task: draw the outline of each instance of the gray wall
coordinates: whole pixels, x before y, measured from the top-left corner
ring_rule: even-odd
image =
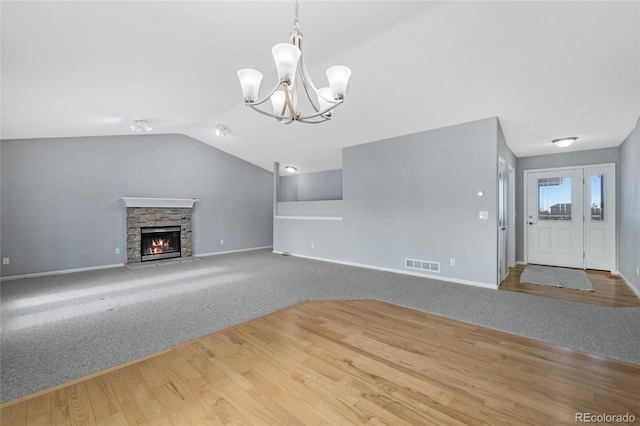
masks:
[[[516,259],[519,261],[524,261],[524,224],[525,220],[524,203],[524,196],[525,192],[524,187],[524,171],[538,169],[612,163],[616,163],[616,185],[619,189],[620,172],[619,174],[620,150],[618,147],[610,148],[570,152],[518,158],[516,170],[516,208],[517,242]],[[616,198],[619,199],[619,190],[618,188]]]
[[[320,172],[281,176],[280,201],[309,201],[332,200],[341,200],[343,197],[343,181],[342,170],[339,169]]]
[[[2,257],[10,257],[10,264],[2,266],[1,275],[7,276],[126,263],[126,209],[120,197],[200,198],[193,211],[194,255],[272,245],[272,173],[183,135],[134,135],[127,136],[17,140],[2,140],[1,145],[1,202],[2,208],[1,237]],[[120,248],[120,254],[114,254],[116,248]]]
[[[517,164],[517,159],[516,157],[507,145],[503,132],[498,121],[497,143],[497,147],[498,155],[504,159],[506,163],[506,170],[508,173],[508,168],[510,164],[515,170]],[[498,167],[496,166],[496,172]]]
[[[310,216],[331,217],[343,217],[343,200],[323,200],[321,201],[314,201],[282,202],[278,202],[278,214],[281,216],[302,216],[306,217]]]
[[[405,258],[441,262],[441,273],[432,275],[463,281],[492,285],[497,284],[497,163],[499,123],[496,117],[346,148],[343,152],[344,221],[277,220],[274,230],[274,250],[403,271]],[[480,210],[489,211],[489,220],[479,220]],[[449,258],[456,258],[456,266],[449,266]],[[483,198],[476,195],[478,190],[484,190]]]
[[[640,292],[640,276],[636,268],[640,268],[640,117],[634,129],[620,147],[620,195],[618,199],[618,226],[620,230],[619,246],[618,269],[637,291]]]

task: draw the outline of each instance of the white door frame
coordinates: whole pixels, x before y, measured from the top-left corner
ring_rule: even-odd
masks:
[[[507,250],[508,268],[513,268],[516,264],[516,210],[515,205],[516,195],[515,172],[515,168],[509,164],[508,167],[508,214],[507,218],[508,230],[508,239]]]
[[[582,165],[551,168],[524,170],[523,175],[524,210],[522,216],[523,224],[524,260],[526,264],[529,258],[528,251],[527,211],[529,211],[528,198],[529,200],[528,187],[529,173],[550,172],[558,172],[568,170],[582,169],[585,172],[590,169],[601,167],[605,168],[610,167],[613,172],[609,179],[613,181],[612,186],[608,188],[609,210],[609,217],[613,226],[613,230],[611,234],[613,251],[613,258],[609,270],[615,272],[617,262],[616,241],[616,228],[615,221],[617,213],[616,210],[615,196],[617,183],[615,181],[615,163],[604,163],[600,164]],[[587,242],[583,240],[583,245],[586,251]],[[583,232],[585,232],[586,226],[583,226]]]
[[[508,273],[507,253],[508,249],[507,229],[511,226],[508,222],[508,180],[506,166],[506,162],[500,155],[498,158],[498,219],[497,223],[498,235],[498,266],[497,271],[499,284],[505,279]]]

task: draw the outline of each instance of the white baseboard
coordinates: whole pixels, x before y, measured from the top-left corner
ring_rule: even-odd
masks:
[[[612,271],[612,274],[619,276],[624,283],[631,289],[638,298],[640,298],[640,290],[636,289],[630,282],[621,272],[617,271]]]
[[[120,263],[118,264],[114,264],[89,267],[60,270],[44,272],[10,276],[0,277],[0,281],[21,279],[28,278],[55,275],[65,274],[79,272],[107,269],[115,268],[124,266],[124,263]]]
[[[114,268],[126,266],[123,262],[118,264],[113,264],[90,267],[70,269],[35,273],[19,275],[0,277],[0,281],[21,279],[46,276],[88,271]],[[260,247],[226,251],[222,252],[207,253],[201,254],[194,254],[193,257],[202,257],[249,251],[272,248],[274,246],[266,246]]]
[[[444,281],[467,285],[491,289],[498,289],[498,285],[472,281],[459,279],[437,275],[430,275],[397,269],[377,266],[373,265],[356,263],[324,258],[315,257],[290,253],[279,252],[274,250],[273,253],[280,254],[284,254],[296,257],[333,263],[382,271],[396,273],[424,278],[428,278],[441,281]]]
[[[516,264],[519,265],[527,265],[527,262],[523,261],[517,261]]]
[[[274,246],[264,246],[260,247],[257,247],[241,249],[225,251],[220,252],[202,253],[195,254],[192,256],[197,257],[204,257],[220,255],[234,253],[235,253],[258,250],[271,248]]]

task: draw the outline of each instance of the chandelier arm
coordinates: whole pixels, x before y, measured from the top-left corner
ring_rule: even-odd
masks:
[[[334,109],[342,103],[343,103],[343,100],[339,100],[333,103],[335,104],[326,109],[318,112],[314,114],[312,114],[305,116],[299,116],[298,121],[306,120],[310,118],[318,117],[319,116],[323,116]]]
[[[275,114],[269,113],[258,108],[253,104],[251,103],[246,103],[245,105],[258,112],[269,117],[280,120],[284,117],[279,116]]]
[[[255,106],[253,105],[255,104],[246,103],[245,105],[258,112],[262,114],[271,118],[275,118],[276,120],[282,124],[289,124],[297,120],[290,117],[285,117],[267,112],[260,109]]]
[[[272,91],[266,96],[261,100],[257,101],[245,101],[245,104],[250,106],[253,105],[259,105],[265,102],[271,98],[271,97],[278,89],[282,84],[282,82],[278,82]]]
[[[309,84],[315,93],[317,93],[317,89],[313,83],[309,75],[304,62],[302,55],[299,60],[300,66],[300,73],[302,81],[302,84],[304,88],[307,98],[311,104],[311,105],[316,112],[320,112],[321,110],[319,106],[315,102],[311,96],[307,83]]]
[[[322,117],[322,119],[321,120],[313,121],[301,118],[296,121],[307,124],[316,124],[323,123],[331,119],[330,117]]]
[[[285,102],[283,106],[282,113],[281,115],[284,117],[286,110],[287,106],[289,108],[291,115],[290,115],[293,120],[297,120],[297,119],[300,115],[295,109],[291,99],[291,96],[289,92],[289,87],[285,82],[284,86]]]

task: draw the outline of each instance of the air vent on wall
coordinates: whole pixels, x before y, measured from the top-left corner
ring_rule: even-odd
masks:
[[[430,272],[435,272],[440,273],[440,263],[436,262],[420,260],[410,259],[405,259],[405,268],[413,269]]]

